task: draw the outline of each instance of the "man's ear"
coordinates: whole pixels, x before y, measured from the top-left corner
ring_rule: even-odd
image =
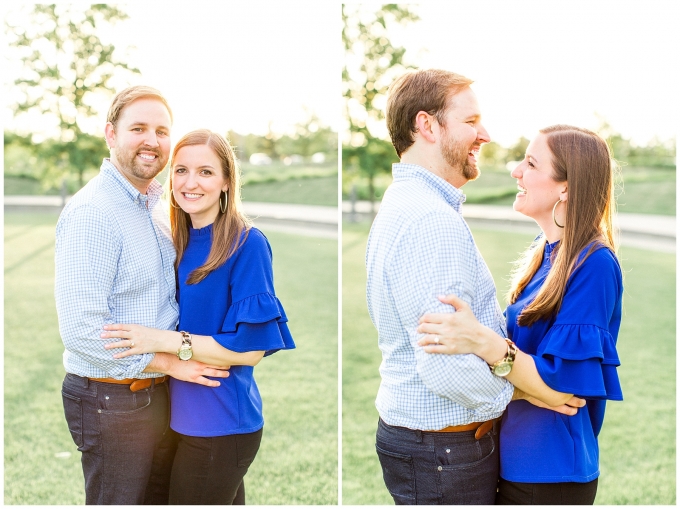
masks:
[[[433,143],[437,140],[434,132],[434,123],[436,122],[435,118],[431,115],[424,111],[419,111],[415,118],[415,122],[417,133],[421,135],[427,142]]]
[[[116,135],[114,127],[111,122],[107,122],[105,129],[105,137],[107,145],[110,149],[115,147]]]

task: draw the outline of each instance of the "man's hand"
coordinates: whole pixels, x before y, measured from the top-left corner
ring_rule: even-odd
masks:
[[[557,412],[565,415],[572,416],[577,415],[578,409],[584,407],[586,403],[585,399],[579,398],[573,395],[565,404],[553,407],[541,401],[534,397],[527,394],[515,387],[512,400],[524,399],[535,406]]]
[[[179,360],[176,356],[164,353],[157,353],[151,363],[145,368],[144,372],[158,372],[166,374],[176,379],[211,387],[217,387],[221,384],[219,381],[206,378],[207,377],[227,378],[229,375],[228,369],[232,366],[219,366],[209,365],[195,360],[183,361]]]

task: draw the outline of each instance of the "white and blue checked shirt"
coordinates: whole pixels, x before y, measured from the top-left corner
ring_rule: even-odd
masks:
[[[159,202],[163,186],[153,180],[146,195],[141,194],[116,168],[108,159],[104,159],[100,173],[72,198],[61,213],[56,230],[55,263],[55,294],[60,332],[65,348],[63,360],[66,371],[83,377],[106,378],[148,378],[162,375],[142,372],[153,358],[154,354],[143,354],[115,360],[112,355],[119,350],[105,350],[103,346],[113,340],[100,338],[103,324],[132,323],[160,329],[175,329],[178,317],[178,307],[175,297],[175,253],[167,215]]]
[[[379,336],[379,345],[383,359],[380,366],[381,382],[375,404],[381,418],[390,425],[422,430],[437,430],[450,426],[488,420],[500,416],[512,397],[514,387],[506,380],[493,375],[485,361],[474,355],[450,355],[428,354],[416,344],[420,335],[416,331],[419,318],[427,312],[452,312],[453,308],[440,302],[436,296],[454,294],[466,301],[480,322],[506,338],[504,318],[497,300],[493,279],[461,214],[461,206],[465,197],[461,191],[420,166],[400,163],[393,165],[393,182],[386,192],[370,232],[366,256],[368,309]]]

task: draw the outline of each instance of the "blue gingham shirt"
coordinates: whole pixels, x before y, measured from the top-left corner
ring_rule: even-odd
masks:
[[[380,416],[387,424],[422,430],[437,430],[449,426],[487,420],[500,416],[512,397],[513,387],[507,380],[494,376],[485,361],[474,355],[446,355],[428,354],[416,344],[420,336],[416,331],[420,317],[427,312],[452,312],[453,308],[440,302],[437,295],[455,294],[467,302],[480,322],[506,338],[505,323],[496,295],[493,279],[476,246],[470,230],[461,215],[461,207],[465,197],[461,191],[420,166],[400,163],[393,166],[393,182],[386,192],[370,232],[366,256],[368,309],[379,336],[379,345],[383,359],[380,367],[381,383],[376,400],[376,406]]]
[[[178,305],[175,298],[175,250],[172,242],[168,217],[159,201],[163,187],[154,179],[144,196],[116,169],[109,159],[104,159],[100,173],[72,198],[61,213],[56,230],[55,263],[55,295],[60,332],[65,348],[63,360],[66,371],[83,377],[106,378],[148,378],[162,375],[158,373],[142,373],[155,354],[143,354],[115,360],[112,355],[119,350],[105,350],[104,345],[112,340],[99,338],[104,324],[129,323],[170,330],[175,329],[178,318]]]

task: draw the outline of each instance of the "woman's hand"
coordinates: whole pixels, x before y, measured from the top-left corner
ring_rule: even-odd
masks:
[[[489,334],[490,330],[480,324],[465,301],[453,295],[438,298],[443,303],[452,305],[455,309],[455,313],[425,314],[420,320],[417,332],[427,334],[418,341],[418,345],[423,346],[425,351],[429,353],[448,354],[467,354],[472,353],[484,358],[483,354],[487,348],[489,341]]]
[[[127,348],[126,351],[114,354],[115,359],[146,353],[156,353],[160,352],[171,353],[175,353],[181,344],[181,337],[177,332],[150,328],[141,325],[129,324],[112,324],[103,326],[105,331],[101,335],[102,338],[121,338],[122,340],[111,343],[105,345],[104,349]]]

